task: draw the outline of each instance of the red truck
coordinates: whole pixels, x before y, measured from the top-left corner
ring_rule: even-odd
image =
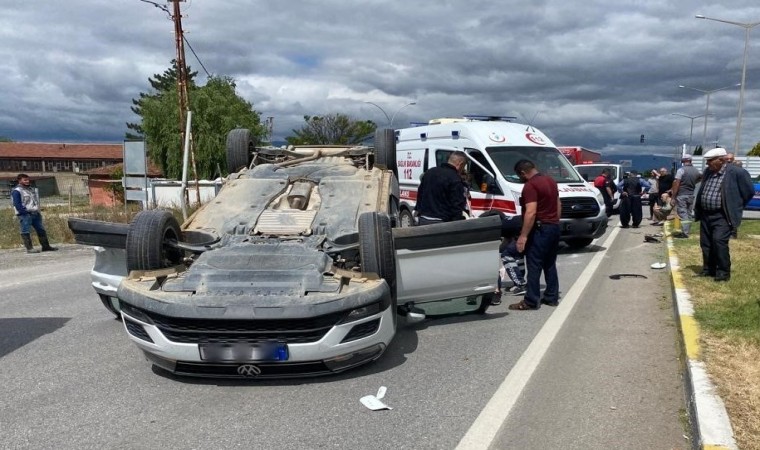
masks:
[[[589,164],[601,161],[601,153],[578,146],[563,146],[561,147],[557,147],[570,161],[574,165]]]

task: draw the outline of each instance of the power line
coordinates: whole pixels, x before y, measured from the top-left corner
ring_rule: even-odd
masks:
[[[211,77],[211,75],[205,67],[202,62],[185,36],[183,35],[184,42],[185,42],[200,65],[201,66],[208,77]]]

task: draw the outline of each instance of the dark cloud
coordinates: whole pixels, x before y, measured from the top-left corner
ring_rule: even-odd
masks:
[[[381,106],[397,126],[438,117],[477,113],[511,115],[538,126],[559,145],[581,145],[606,151],[670,152],[674,145],[689,138],[690,119],[671,114],[703,115],[707,97],[680,84],[708,91],[740,82],[745,31],[739,27],[694,18],[695,13],[743,22],[760,21],[760,7],[748,0],[729,0],[716,7],[694,0],[671,2],[546,0],[529,3],[515,1],[447,0],[436,3],[367,0],[347,3],[339,0],[271,2],[204,2],[191,0],[181,4],[186,35],[200,62],[186,49],[187,61],[205,82],[204,66],[211,74],[231,76],[237,81],[238,92],[265,116],[274,116],[276,138],[282,138],[303,123],[303,116],[339,112],[385,124],[385,115],[367,101]],[[0,90],[0,134],[18,140],[120,141],[127,121],[134,121],[130,100],[149,88],[148,78],[163,72],[175,56],[173,26],[166,13],[143,1],[101,2],[40,0],[5,5],[0,21],[0,58],[5,62]],[[757,35],[750,48],[741,145],[744,152],[760,139],[760,49]],[[729,89],[711,94],[707,141],[733,147],[739,90]],[[694,120],[693,143],[702,143],[702,118]],[[638,141],[640,134],[647,134],[650,144],[643,150]],[[412,100],[418,104],[398,110]]]

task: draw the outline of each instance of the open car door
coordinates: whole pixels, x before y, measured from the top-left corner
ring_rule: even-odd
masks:
[[[501,219],[497,216],[485,217],[437,224],[393,229],[393,237],[396,255],[396,282],[397,304],[402,312],[416,311],[428,315],[444,315],[475,311],[485,311],[495,290],[500,260],[498,251],[501,233]]]

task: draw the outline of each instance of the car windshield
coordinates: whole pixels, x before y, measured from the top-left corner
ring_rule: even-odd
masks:
[[[575,168],[585,180],[589,181],[593,181],[596,177],[600,175],[604,169],[609,170],[610,175],[613,180],[619,179],[619,175],[617,172],[618,168],[613,165],[597,165],[587,166],[581,165],[579,166],[575,166]]]
[[[551,147],[488,147],[487,150],[491,158],[496,165],[498,169],[507,181],[517,183],[521,183],[521,181],[514,171],[514,165],[519,161],[525,159],[532,161],[541,173],[552,176],[557,183],[570,183],[583,181],[565,156],[555,148]]]

